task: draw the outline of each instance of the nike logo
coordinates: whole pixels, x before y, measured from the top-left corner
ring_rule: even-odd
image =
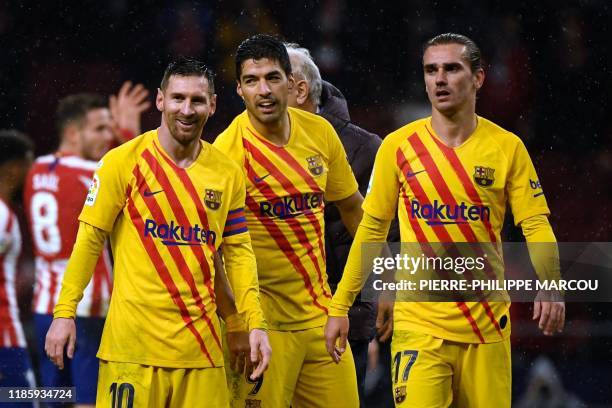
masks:
[[[419,170],[421,171],[414,172],[410,172],[406,173],[406,177],[409,178],[413,177],[420,173],[427,171],[425,170]]]
[[[149,197],[164,191],[163,188],[162,190],[154,191],[148,191],[148,190],[144,192],[144,196],[147,197]]]
[[[270,173],[267,174],[261,177],[255,176],[254,179],[255,183],[259,183],[269,176],[270,176]]]

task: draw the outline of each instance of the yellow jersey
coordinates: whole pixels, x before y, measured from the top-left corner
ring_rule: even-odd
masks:
[[[275,330],[301,330],[324,325],[331,294],[327,281],[325,258],[324,227],[324,201],[338,201],[346,198],[357,192],[358,186],[347,159],[343,146],[331,124],[319,116],[298,109],[288,108],[291,129],[288,143],[281,147],[274,145],[257,132],[251,123],[246,111],[236,117],[226,130],[217,137],[213,144],[242,167],[246,188],[245,214],[257,263],[262,308],[269,327]]]
[[[115,263],[114,274],[114,289],[98,355],[103,360],[165,367],[186,368],[218,367],[223,365],[222,343],[215,302],[213,253],[224,242],[249,242],[244,211],[245,188],[240,169],[214,147],[204,142],[196,160],[187,168],[179,168],[160,146],[157,129],[146,133],[108,152],[100,162],[94,176],[79,220],[110,233],[110,240]]]
[[[420,243],[424,254],[434,252],[428,243],[499,243],[507,203],[509,203],[517,225],[529,217],[550,214],[536,171],[525,147],[518,137],[480,116],[475,131],[462,145],[452,148],[445,145],[432,129],[430,117],[411,123],[388,135],[384,140],[377,155],[369,188],[363,207],[366,213],[376,218],[388,220],[398,216],[402,243]],[[418,331],[449,340],[470,343],[484,343],[501,341],[510,335],[509,302],[408,302],[396,301],[394,316],[394,329]],[[488,277],[495,277],[496,270],[491,270]]]

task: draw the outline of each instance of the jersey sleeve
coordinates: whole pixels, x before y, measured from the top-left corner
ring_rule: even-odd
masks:
[[[232,177],[233,186],[232,187],[232,194],[230,203],[230,207],[224,228],[223,237],[223,244],[237,244],[250,242],[250,237],[248,231],[244,209],[246,194],[246,189],[243,175],[239,169],[236,169],[234,177]]]
[[[392,141],[392,139],[387,138],[383,142],[376,156],[365,199],[362,207],[365,212],[374,217],[385,220],[391,220],[396,217],[399,189],[399,182],[397,161],[395,154],[397,147]]]
[[[65,270],[59,297],[53,312],[54,318],[75,318],[77,306],[83,296],[83,292],[91,279],[108,234],[104,231],[81,221],[71,256]]]
[[[518,140],[518,144],[513,155],[506,186],[508,199],[514,218],[515,224],[518,225],[524,220],[535,215],[549,215],[550,211],[547,204],[542,187],[533,164],[527,150],[522,141]]]
[[[337,134],[331,125],[327,123],[329,155],[329,166],[326,186],[325,197],[328,201],[338,201],[346,198],[355,193],[358,189],[358,185],[347,158],[345,150]]]
[[[233,122],[227,129],[217,136],[212,145],[240,167],[242,168],[244,164],[244,150],[241,144],[242,140],[237,134],[236,128],[237,124]]]
[[[78,220],[108,232],[111,232],[116,218],[126,203],[128,181],[129,168],[126,175],[126,169],[128,169],[130,160],[120,151],[114,149],[107,153],[100,162],[97,169],[94,174],[88,190],[87,196],[82,210]]]

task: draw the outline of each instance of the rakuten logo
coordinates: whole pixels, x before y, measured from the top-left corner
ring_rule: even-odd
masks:
[[[168,246],[191,245],[214,245],[216,238],[216,232],[202,229],[198,224],[187,227],[177,224],[172,221],[168,224],[157,224],[155,220],[146,219],[143,233],[145,237],[150,235],[154,238],[161,239],[163,244]]]
[[[277,217],[282,219],[295,217],[309,211],[321,207],[323,203],[323,193],[306,193],[301,195],[284,197],[277,200],[260,202],[260,213],[262,216]]]
[[[487,206],[469,205],[463,202],[457,205],[450,205],[441,203],[437,200],[434,200],[433,204],[426,204],[422,205],[414,199],[411,203],[411,218],[425,219],[428,225],[461,224],[467,223],[470,221],[490,221],[490,208]]]

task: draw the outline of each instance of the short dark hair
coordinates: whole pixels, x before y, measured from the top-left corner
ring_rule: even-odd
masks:
[[[56,124],[58,132],[61,135],[66,126],[71,122],[76,122],[80,125],[85,118],[88,112],[95,109],[108,108],[108,103],[107,98],[97,94],[87,93],[80,93],[67,96],[61,99],[59,102],[56,113]]]
[[[278,62],[287,76],[292,73],[290,59],[287,51],[282,41],[276,37],[264,34],[258,34],[244,40],[238,47],[235,55],[236,79],[240,81],[243,62],[250,59],[257,60],[265,58]]]
[[[31,140],[23,133],[14,129],[4,129],[0,131],[0,165],[12,160],[22,160],[26,159],[29,153],[34,151],[34,146]]]
[[[169,63],[164,72],[160,85],[160,89],[165,90],[171,76],[197,76],[199,77],[204,76],[207,80],[209,89],[211,93],[214,93],[214,72],[202,62],[189,57],[179,57],[179,58]]]
[[[471,68],[472,74],[482,68],[481,51],[474,41],[464,35],[453,33],[445,33],[436,36],[428,40],[423,46],[423,56],[428,48],[433,46],[449,44],[458,44],[466,47],[464,57],[469,63]]]

